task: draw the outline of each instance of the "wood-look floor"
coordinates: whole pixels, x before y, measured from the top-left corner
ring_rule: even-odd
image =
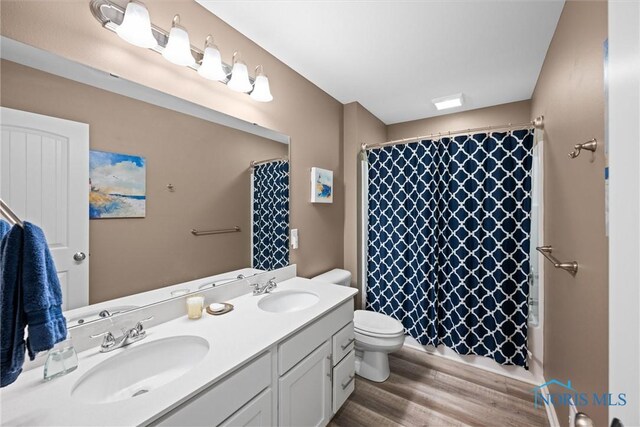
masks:
[[[330,427],[376,426],[549,426],[544,408],[534,408],[532,385],[409,348],[405,348],[390,356],[391,377],[383,383],[374,383],[356,376],[355,391],[331,421]]]

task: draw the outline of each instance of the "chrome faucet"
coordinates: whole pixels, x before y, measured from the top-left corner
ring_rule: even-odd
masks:
[[[118,348],[124,347],[130,344],[141,340],[146,337],[146,332],[142,323],[152,320],[153,316],[141,320],[138,321],[134,327],[129,329],[123,328],[121,336],[115,337],[111,331],[107,331],[94,335],[90,335],[90,338],[97,338],[103,336],[103,341],[100,347],[100,352],[104,353],[109,352]]]
[[[266,293],[270,293],[271,291],[277,287],[277,283],[275,281],[275,277],[269,279],[266,283],[261,285],[260,283],[250,284],[254,289],[253,291],[253,295],[255,296],[262,295]]]

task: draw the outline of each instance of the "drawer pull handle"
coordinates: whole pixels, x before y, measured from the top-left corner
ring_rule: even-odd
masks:
[[[341,384],[343,390],[344,390],[353,382],[355,378],[355,374],[351,374],[349,377],[349,378],[346,383]]]
[[[350,346],[355,340],[355,338],[351,338],[346,344],[341,345],[342,350],[344,350]]]

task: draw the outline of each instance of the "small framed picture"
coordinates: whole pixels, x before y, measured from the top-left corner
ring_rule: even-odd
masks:
[[[311,203],[333,203],[333,171],[314,167],[311,170]]]

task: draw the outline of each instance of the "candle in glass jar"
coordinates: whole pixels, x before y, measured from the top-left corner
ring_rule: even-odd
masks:
[[[188,317],[190,319],[200,319],[202,316],[202,312],[204,304],[204,296],[191,296],[193,297],[188,297],[186,301],[187,305]]]

